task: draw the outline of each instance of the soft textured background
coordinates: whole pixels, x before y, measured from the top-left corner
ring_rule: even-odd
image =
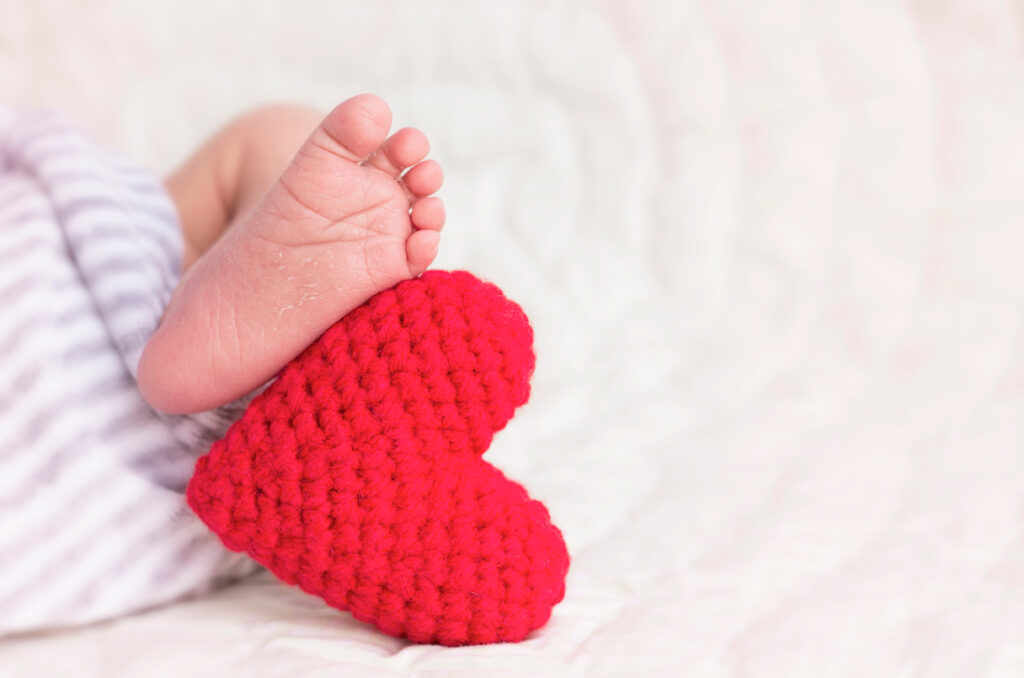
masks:
[[[90,628],[0,643],[0,671],[14,675],[153,676],[1018,676],[1024,674],[1024,178],[1024,2],[898,0],[440,3],[95,0],[91,2],[4,0],[0,4],[0,94],[5,100],[65,108],[104,141],[165,172],[219,123],[249,105],[282,98],[327,106],[358,91],[376,91],[392,103],[397,124],[422,126],[447,170],[448,225],[439,266],[468,268],[497,282],[525,306],[537,329],[539,360],[533,400],[497,440],[489,457],[548,504],[575,556],[566,599],[542,633],[520,645],[448,649],[413,646],[385,637],[264,576],[207,598]]]

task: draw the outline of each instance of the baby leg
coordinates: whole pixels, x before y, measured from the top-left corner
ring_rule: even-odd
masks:
[[[178,169],[165,179],[165,185],[178,209],[185,243],[183,271],[187,271],[220,237],[224,231],[250,211],[285,169],[297,150],[323,117],[322,113],[307,107],[292,105],[277,105],[259,108],[232,121],[205,143]]]

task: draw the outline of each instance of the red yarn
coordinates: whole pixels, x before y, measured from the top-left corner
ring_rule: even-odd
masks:
[[[518,641],[547,622],[553,605],[562,600],[569,559],[560,531],[551,523],[547,508],[479,456],[529,396],[529,380],[535,364],[532,330],[523,311],[497,288],[465,272],[433,271],[378,294],[334,325],[288,366],[198,463],[186,493],[189,505],[232,551],[246,551],[280,578],[386,632],[418,642],[452,645]]]

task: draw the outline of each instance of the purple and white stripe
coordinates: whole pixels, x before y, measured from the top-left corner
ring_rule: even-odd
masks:
[[[155,329],[178,279],[182,247],[175,209],[155,177],[97,146],[58,114],[0,111],[0,431],[0,634],[86,623],[138,610],[200,592],[257,569],[251,561],[225,549],[186,507],[182,492],[198,456],[240,413],[252,395],[218,410],[186,418],[156,414],[139,396],[134,376],[143,345]]]

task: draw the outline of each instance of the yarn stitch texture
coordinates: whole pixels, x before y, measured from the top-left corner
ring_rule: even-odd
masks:
[[[187,503],[229,549],[246,552],[281,579],[388,633],[418,642],[454,645],[518,641],[548,621],[553,606],[563,599],[569,558],[560,530],[552,524],[546,507],[480,457],[528,396],[535,362],[532,329],[523,311],[496,287],[465,272],[432,271],[378,294],[330,328],[284,370],[198,463],[187,491]]]

